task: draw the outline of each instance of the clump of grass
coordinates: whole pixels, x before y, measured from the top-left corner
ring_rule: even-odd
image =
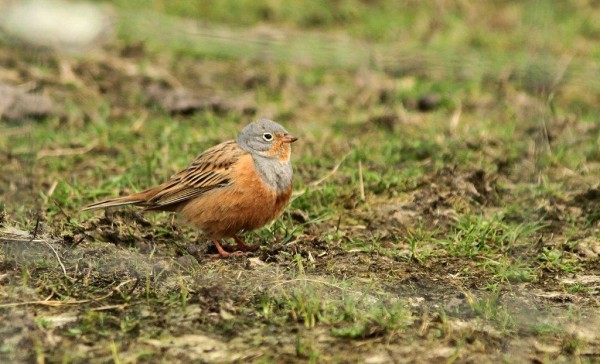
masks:
[[[482,215],[468,214],[460,217],[447,236],[438,240],[439,244],[446,249],[452,255],[471,258],[479,256],[484,256],[499,253],[504,253],[520,244],[525,244],[528,237],[543,227],[539,222],[528,222],[517,224],[506,223],[501,216],[497,215],[487,218]]]
[[[409,230],[407,234],[406,240],[408,244],[409,253],[407,257],[410,260],[415,260],[422,264],[426,262],[427,258],[433,253],[428,247],[422,247],[426,244],[429,245],[435,240],[434,236],[438,233],[437,229],[431,230],[425,229],[424,224],[420,224],[413,230]]]
[[[359,310],[352,310],[353,314],[349,324],[340,323],[340,327],[332,328],[332,335],[352,339],[360,339],[370,337],[383,335],[387,333],[404,329],[412,323],[413,319],[411,311],[407,309],[406,305],[403,303],[385,304],[381,302],[377,302]]]
[[[539,322],[528,329],[532,334],[544,336],[560,334],[564,332],[564,329],[560,327],[556,324],[551,322]]]
[[[288,0],[224,1],[199,5],[193,2],[117,0],[127,11],[119,14],[119,38],[101,57],[65,58],[66,63],[37,60],[37,55],[1,44],[0,54],[9,79],[64,101],[64,113],[42,120],[0,124],[0,224],[32,231],[40,215],[46,224],[46,234],[54,238],[67,273],[53,254],[34,247],[31,254],[8,254],[12,243],[0,247],[1,302],[64,300],[61,309],[78,317],[59,330],[42,318],[27,326],[2,315],[7,327],[31,328],[26,342],[40,361],[88,361],[104,352],[105,360],[128,361],[135,357],[170,361],[167,348],[147,343],[162,335],[207,331],[228,341],[261,342],[248,357],[261,357],[265,343],[276,361],[291,353],[312,362],[327,361],[336,355],[309,336],[330,333],[331,348],[344,347],[340,361],[364,361],[365,357],[344,357],[355,345],[345,340],[389,336],[365,351],[394,350],[405,344],[402,335],[427,348],[450,342],[455,312],[442,312],[434,341],[422,341],[413,323],[415,313],[397,292],[395,283],[445,293],[459,285],[450,275],[485,289],[466,294],[471,314],[493,326],[511,330],[516,323],[499,291],[515,281],[540,290],[593,294],[593,286],[560,283],[562,276],[586,266],[595,275],[596,267],[573,254],[582,230],[593,232],[600,220],[595,193],[573,200],[573,189],[589,190],[590,181],[597,181],[598,137],[596,108],[599,89],[595,63],[600,26],[595,21],[599,10],[584,2],[564,5],[542,0],[528,5],[480,2],[467,7],[446,2],[385,3],[355,0],[305,5]],[[174,234],[165,215],[147,215],[151,224],[138,229],[127,218],[107,216],[109,225],[97,227],[91,213],[79,213],[79,207],[94,200],[140,190],[161,182],[186,165],[201,150],[232,137],[247,120],[263,116],[276,118],[302,139],[294,145],[295,197],[284,218],[249,236],[251,243],[282,242],[271,252],[268,247],[248,260],[213,261],[201,259],[174,275],[172,269],[152,263],[153,257],[176,261],[182,250],[166,248],[189,236],[184,232]],[[148,103],[148,85],[156,82],[201,93],[210,89],[228,101],[240,94],[254,100],[246,111],[215,106],[191,115],[173,115]],[[389,221],[372,214],[376,199],[394,204],[414,197],[414,220],[425,223],[404,236]],[[540,333],[561,341],[563,355],[580,356],[585,339],[541,325],[522,336]],[[452,168],[462,174],[484,169],[486,179],[468,185],[455,173],[439,181],[439,170]],[[264,291],[264,280],[243,279],[262,269],[288,278]],[[459,339],[447,361],[464,358],[476,346]],[[65,88],[63,65],[69,67],[82,86]],[[208,289],[204,281],[215,282],[212,273],[236,278]],[[419,102],[432,94],[437,101],[430,111],[420,110]],[[319,257],[305,244],[317,240],[328,249]],[[133,281],[109,293],[134,272],[141,272],[139,288]],[[207,20],[206,24],[161,16],[150,11]],[[230,302],[235,318],[219,315],[221,302]],[[99,230],[114,232],[110,243],[100,242]],[[553,237],[540,233],[541,221],[548,222]],[[2,355],[14,346],[0,344],[0,361],[11,362]],[[152,253],[146,253],[139,243],[152,243]],[[267,326],[271,337],[254,334]],[[572,44],[578,44],[577,58],[572,58]],[[54,337],[73,345],[55,345]],[[77,247],[88,245],[89,251],[78,253]],[[17,307],[31,314],[31,305]],[[260,29],[236,27],[262,24]],[[381,115],[390,115],[389,121],[376,120]],[[126,254],[139,248],[138,258]],[[35,312],[56,310],[43,306]],[[74,298],[88,303],[72,305]],[[562,313],[567,309],[552,301]],[[552,244],[549,239],[568,242]]]
[[[330,303],[322,299],[321,295],[313,290],[306,288],[299,288],[290,292],[282,291],[283,299],[280,304],[282,304],[285,310],[289,312],[290,318],[294,321],[298,321],[302,322],[306,328],[314,328],[317,322],[326,320],[328,312],[330,309]]]
[[[571,258],[564,252],[558,249],[553,248],[549,247],[544,247],[540,253],[538,254],[537,258],[543,268],[553,271],[557,270],[567,272],[572,272],[578,269],[578,266],[575,259]]]
[[[283,284],[273,295],[261,297],[262,312],[264,317],[280,323],[280,318],[285,317],[286,321],[298,322],[308,329],[314,328],[318,325],[330,326],[332,335],[340,337],[355,339],[378,336],[391,332],[404,329],[412,323],[413,319],[411,311],[404,302],[398,299],[392,300],[386,295],[372,293],[370,287],[361,293],[325,281],[302,278],[287,283],[292,286],[286,289]]]
[[[413,320],[411,313],[403,302],[391,303],[377,300],[367,303],[361,302],[352,297],[344,296],[336,298],[306,287],[301,289],[296,289],[290,293],[283,293],[283,299],[279,303],[281,308],[288,313],[292,320],[302,322],[306,328],[314,328],[318,322],[333,326],[331,333],[335,336],[357,339],[382,335],[389,332],[402,329],[408,326]]]
[[[586,346],[586,342],[580,338],[577,334],[571,334],[566,336],[563,340],[562,345],[562,352],[568,355],[576,355]]]
[[[534,267],[531,266],[525,261],[517,259],[512,259],[505,256],[500,256],[499,258],[495,259],[484,257],[484,261],[480,265],[481,268],[490,273],[500,282],[530,282],[537,279]]]
[[[501,294],[500,290],[497,286],[492,288],[490,293],[479,296],[474,295],[470,293],[467,293],[467,300],[472,311],[479,317],[485,321],[488,321],[497,324],[503,330],[509,329],[514,326],[515,320],[506,306],[501,303]]]
[[[299,333],[296,337],[296,343],[295,347],[297,356],[303,358],[307,359],[308,363],[317,363],[319,358],[319,351],[315,347],[312,342],[302,337]]]

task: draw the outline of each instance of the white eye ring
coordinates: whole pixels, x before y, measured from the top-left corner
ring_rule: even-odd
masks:
[[[263,135],[263,139],[266,141],[272,141],[273,139],[273,135],[270,133],[264,133]]]

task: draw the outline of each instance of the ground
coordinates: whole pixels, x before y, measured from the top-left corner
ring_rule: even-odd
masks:
[[[0,362],[397,362],[600,362],[600,125],[596,109],[600,101],[598,9],[590,3],[542,1],[490,3],[345,1],[297,8],[292,1],[220,2],[213,6],[188,7],[191,2],[153,1],[151,9],[139,10],[137,2],[121,0],[113,3],[116,28],[95,50],[77,55],[27,47],[5,36],[0,37],[0,93],[18,95],[16,104],[5,107],[0,125]],[[165,180],[209,146],[233,138],[244,125],[260,116],[275,119],[300,139],[293,145],[294,187],[293,199],[281,218],[263,229],[245,235],[246,243],[261,246],[257,252],[227,259],[210,258],[216,249],[201,234],[168,213],[144,213],[133,208],[81,212],[81,207],[98,200],[138,191]]]

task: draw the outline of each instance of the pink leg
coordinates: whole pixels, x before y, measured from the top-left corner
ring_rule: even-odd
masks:
[[[236,236],[233,236],[234,241],[235,239],[236,244],[236,248],[241,251],[245,252],[254,251],[260,248],[256,246],[252,246],[246,245],[243,241],[243,240]]]
[[[217,258],[226,258],[230,256],[241,256],[245,255],[245,253],[236,251],[237,252],[230,253],[224,250],[218,240],[214,239],[213,238],[213,242],[218,251],[218,254],[211,255],[212,257]]]

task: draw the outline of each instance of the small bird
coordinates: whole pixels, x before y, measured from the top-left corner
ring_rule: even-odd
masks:
[[[226,257],[232,254],[240,255],[258,248],[246,245],[237,235],[241,232],[247,232],[261,227],[278,217],[286,206],[291,197],[293,172],[290,160],[291,152],[291,144],[298,139],[289,134],[284,127],[273,121],[266,119],[260,119],[245,126],[235,140],[230,140],[212,147],[202,153],[185,169],[174,175],[166,182],[141,192],[88,205],[82,210],[87,210],[127,205],[139,206],[149,211],[168,211],[180,213],[185,221],[202,230],[215,244],[220,257]],[[223,249],[219,240],[225,238],[234,238],[238,252],[229,253]]]

